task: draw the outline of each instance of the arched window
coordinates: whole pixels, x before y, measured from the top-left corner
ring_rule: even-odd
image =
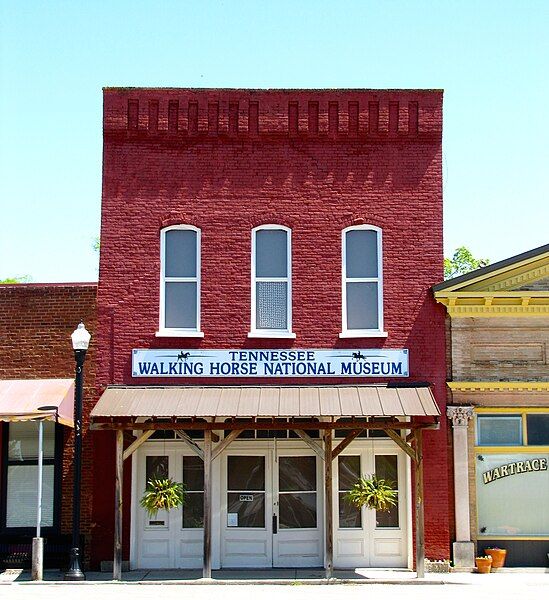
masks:
[[[161,232],[161,276],[160,299],[160,329],[157,335],[201,336],[200,327],[200,229],[187,225],[178,225],[165,228]]]
[[[291,288],[291,230],[286,227],[278,225],[263,225],[252,230],[252,244],[251,277],[252,281],[251,292],[251,328],[250,337],[296,337],[292,333]]]
[[[382,233],[380,228],[370,225],[360,225],[344,229],[342,233],[342,330],[341,337],[361,337],[384,336],[388,335],[383,331],[383,290],[382,267]]]

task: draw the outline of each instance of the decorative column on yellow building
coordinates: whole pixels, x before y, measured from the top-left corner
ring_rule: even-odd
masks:
[[[474,567],[475,553],[470,531],[469,488],[468,443],[468,424],[473,415],[473,406],[447,406],[447,416],[452,421],[453,436],[454,482],[455,510],[455,524],[456,540],[453,544],[453,559],[455,568],[470,569]]]

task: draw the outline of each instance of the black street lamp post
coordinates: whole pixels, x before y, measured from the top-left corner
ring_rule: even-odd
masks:
[[[73,511],[72,534],[72,545],[70,553],[70,564],[69,569],[64,576],[64,580],[75,581],[85,580],[85,575],[82,570],[80,560],[80,517],[81,495],[81,467],[82,445],[82,421],[83,399],[83,367],[91,336],[81,322],[71,336],[74,351],[76,366],[74,412],[74,446],[73,469]]]

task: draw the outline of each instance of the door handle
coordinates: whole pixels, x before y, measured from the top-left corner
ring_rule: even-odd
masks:
[[[276,514],[273,514],[272,519],[272,528],[273,534],[277,534],[278,528],[278,518]]]

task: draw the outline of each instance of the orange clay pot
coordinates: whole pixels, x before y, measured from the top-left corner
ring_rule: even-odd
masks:
[[[486,548],[484,551],[485,555],[492,557],[492,569],[494,570],[503,567],[505,562],[507,550],[498,548]]]
[[[490,573],[491,569],[492,561],[492,557],[486,556],[481,557],[476,557],[475,561],[476,563],[478,573],[482,573],[485,574]]]

